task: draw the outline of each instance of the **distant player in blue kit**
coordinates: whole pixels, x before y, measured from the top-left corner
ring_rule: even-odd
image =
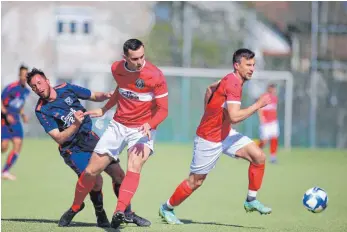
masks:
[[[92,151],[100,138],[92,131],[92,122],[90,117],[83,114],[86,110],[81,104],[79,99],[100,102],[109,99],[111,95],[110,93],[96,92],[92,92],[88,89],[68,83],[63,84],[53,88],[43,72],[34,68],[27,76],[27,82],[32,89],[40,98],[38,101],[35,111],[37,117],[46,132],[59,144],[59,151],[66,164],[79,176],[80,176],[88,164]],[[103,199],[102,188],[103,180],[101,175],[98,175],[97,181],[92,190],[89,194],[94,206],[97,219],[97,225],[100,227],[111,227],[103,206]],[[112,179],[115,195],[118,197],[120,186],[124,176],[124,172],[119,164],[119,160],[110,163],[105,171]],[[138,216],[128,206],[126,217],[126,223],[134,223],[139,226],[149,226],[151,223],[147,220]],[[59,226],[68,226],[72,220],[74,216],[84,208],[84,202],[82,207],[78,210],[70,209],[64,213],[59,222]]]
[[[9,180],[15,180],[17,177],[9,172],[10,169],[14,164],[18,157],[22,147],[23,139],[23,129],[21,119],[22,118],[23,122],[26,123],[28,122],[28,117],[24,114],[23,107],[26,99],[30,92],[30,91],[26,86],[26,77],[28,68],[24,66],[20,66],[19,71],[19,81],[14,82],[8,85],[2,92],[1,96],[2,100],[1,107],[1,151],[2,153],[7,151],[9,145],[9,141],[12,141],[13,145],[12,149],[8,155],[7,160],[2,171],[2,178]]]

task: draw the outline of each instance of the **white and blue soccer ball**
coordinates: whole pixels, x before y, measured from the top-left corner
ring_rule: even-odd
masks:
[[[313,187],[306,191],[303,197],[303,204],[305,208],[311,212],[315,213],[319,213],[325,210],[328,204],[328,197],[326,191],[321,188],[317,187]]]

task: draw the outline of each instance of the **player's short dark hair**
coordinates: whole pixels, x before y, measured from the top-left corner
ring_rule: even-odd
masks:
[[[268,86],[268,88],[276,88],[276,84],[274,83],[270,83]]]
[[[20,72],[23,70],[28,70],[28,67],[22,64],[21,66],[20,64],[19,71]]]
[[[240,64],[242,58],[245,58],[246,60],[253,59],[255,57],[255,53],[254,52],[250,50],[245,48],[241,48],[234,52],[233,57],[233,64],[238,63]]]
[[[38,74],[39,75],[46,79],[47,79],[43,71],[39,70],[40,69],[33,68],[27,75],[27,77],[26,75],[28,85],[30,85],[31,80],[34,76]]]
[[[130,39],[126,41],[123,46],[123,51],[125,55],[128,55],[129,51],[129,49],[133,51],[138,50],[141,46],[145,46],[144,45],[140,40],[136,39]]]

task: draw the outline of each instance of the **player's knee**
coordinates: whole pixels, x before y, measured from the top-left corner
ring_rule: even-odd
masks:
[[[251,158],[252,162],[257,164],[261,164],[265,163],[266,159],[266,156],[262,149],[259,148],[259,149],[254,150],[252,155]]]
[[[128,171],[134,172],[136,173],[140,173],[143,165],[146,161],[147,160],[140,158],[142,157],[130,156],[129,155],[128,164]]]
[[[132,162],[128,164],[128,171],[130,171],[136,173],[140,173],[142,168],[142,165],[138,162]]]
[[[99,174],[100,174],[99,172],[88,165],[84,172],[85,172],[85,176],[94,177],[95,177]]]
[[[8,149],[8,143],[2,143],[1,146],[1,152],[3,153],[7,151]]]

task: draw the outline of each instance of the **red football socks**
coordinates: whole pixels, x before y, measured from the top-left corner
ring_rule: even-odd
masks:
[[[179,186],[178,186],[173,194],[170,198],[168,203],[171,205],[168,205],[174,207],[179,205],[187,198],[191,195],[193,191],[190,187],[187,180],[183,180],[185,181],[181,182]]]
[[[270,141],[270,152],[271,156],[276,156],[278,144],[278,139],[276,138],[272,138]]]
[[[259,190],[261,186],[264,173],[265,165],[266,164],[258,164],[250,163],[249,170],[248,169],[249,181],[249,190],[256,191],[258,191]]]
[[[115,212],[119,211],[124,212],[127,207],[130,203],[138,187],[140,178],[140,174],[129,171],[127,171],[126,175],[123,180],[119,191],[119,196],[116,209]]]
[[[75,192],[75,196],[72,207],[71,207],[74,212],[76,212],[80,209],[81,205],[89,192],[91,191],[95,184],[96,178],[91,176],[85,176],[85,172],[83,172],[80,176],[76,184]]]

